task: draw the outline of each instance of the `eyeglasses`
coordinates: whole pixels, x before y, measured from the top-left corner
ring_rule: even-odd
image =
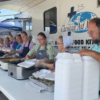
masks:
[[[98,30],[94,30],[96,31],[92,31],[88,32],[90,31],[86,32],[89,34],[92,34],[97,31],[100,31]]]

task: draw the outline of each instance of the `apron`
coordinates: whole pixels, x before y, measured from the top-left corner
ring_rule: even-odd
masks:
[[[29,50],[30,40],[28,46],[29,47],[25,47],[25,44],[22,52],[22,57],[25,57],[27,53],[28,53],[30,49]]]
[[[47,58],[47,52],[46,54],[47,48],[47,44],[45,47],[45,50],[40,50],[41,45],[40,47],[39,45],[39,47],[36,54],[36,59],[40,60],[46,58]],[[45,69],[49,69],[46,67],[38,67],[37,71],[38,70]]]
[[[99,92],[100,90],[100,63],[99,65]],[[90,49],[91,51],[95,45]],[[96,52],[97,52],[97,51],[96,50]],[[99,51],[99,53],[100,53],[100,52]]]
[[[36,54],[36,59],[40,60],[46,58],[47,58],[47,52],[46,54],[47,48],[47,44],[45,47],[45,50],[40,50],[41,45],[40,47],[39,45],[39,47]]]

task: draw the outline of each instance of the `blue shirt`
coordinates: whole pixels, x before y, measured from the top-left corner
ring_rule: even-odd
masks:
[[[15,50],[19,50],[21,46],[19,43],[15,48]]]
[[[100,46],[99,46],[96,44],[92,46],[92,48],[91,46],[89,50],[92,50],[97,52],[100,53]]]
[[[12,40],[7,46],[10,48],[14,49],[14,51],[17,45],[18,45],[17,41],[13,42]]]
[[[22,45],[18,44],[15,49],[15,50],[19,50],[21,46]],[[20,57],[22,54],[19,54]]]

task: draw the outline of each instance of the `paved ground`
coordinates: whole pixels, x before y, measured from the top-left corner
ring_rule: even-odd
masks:
[[[1,91],[0,94],[0,100],[8,100],[2,93]]]

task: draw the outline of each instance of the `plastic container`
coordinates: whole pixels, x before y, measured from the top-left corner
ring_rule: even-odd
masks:
[[[46,74],[51,73],[51,71],[50,70],[42,69],[42,70],[35,72],[32,74],[35,78],[38,78],[43,79]]]
[[[82,61],[80,56],[76,54],[76,55],[73,56],[73,54],[70,54],[70,58],[69,56],[62,59],[60,58],[59,57],[56,63],[55,80],[55,87],[54,100],[82,100]]]
[[[40,61],[35,59],[30,59],[28,60],[27,60],[23,62],[17,64],[18,66],[26,68],[30,68],[30,67],[34,66],[36,61]]]
[[[88,56],[84,56],[82,57],[83,63],[83,98],[82,96],[83,100],[95,100],[99,98],[98,94],[99,88],[99,62],[98,62],[93,58]]]
[[[7,48],[2,48],[2,51],[9,52],[13,49]]]

